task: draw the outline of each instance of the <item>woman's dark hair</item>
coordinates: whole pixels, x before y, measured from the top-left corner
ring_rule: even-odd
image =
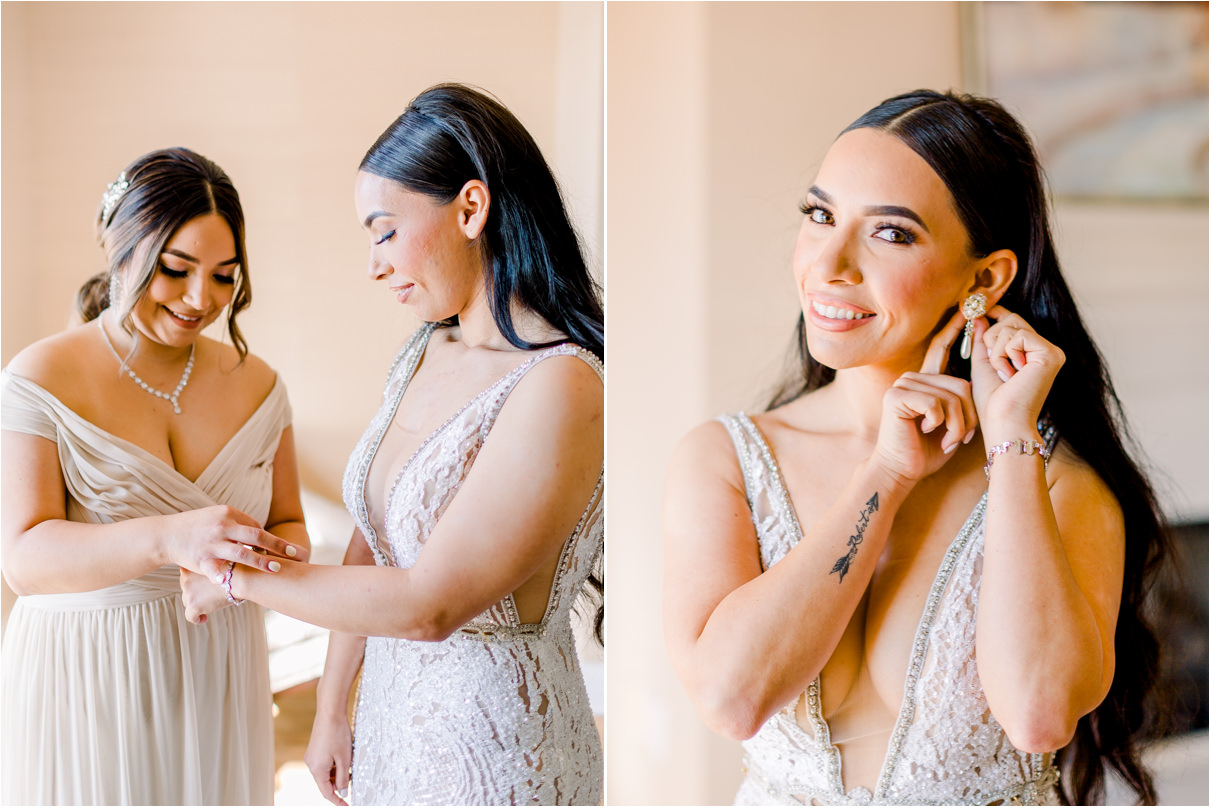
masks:
[[[448,83],[434,86],[419,94],[368,150],[358,169],[395,182],[412,192],[423,194],[439,204],[451,203],[470,179],[482,181],[490,194],[488,220],[480,237],[484,256],[484,272],[493,319],[504,337],[517,348],[531,350],[559,343],[532,343],[523,339],[514,328],[511,306],[515,301],[538,315],[577,344],[604,360],[604,318],[598,285],[590,274],[577,236],[565,209],[557,182],[533,138],[509,110],[484,93],[460,84]],[[600,555],[588,582],[600,600],[604,587]],[[603,641],[604,608],[599,605],[594,623],[597,640]],[[455,317],[442,325],[455,325]]]
[[[468,180],[479,179],[491,194],[488,221],[481,236],[492,315],[502,334],[516,347],[526,350],[547,346],[524,341],[515,331],[510,306],[515,300],[600,358],[604,358],[604,327],[599,288],[588,271],[578,239],[564,207],[556,180],[532,137],[510,111],[488,95],[460,84],[439,84],[419,94],[368,150],[358,169],[393,181],[442,205],[453,201]]]
[[[1089,337],[1061,273],[1052,237],[1041,168],[1027,132],[1002,106],[988,98],[920,90],[887,99],[843,130],[871,128],[896,136],[927,162],[949,189],[958,215],[966,228],[971,255],[984,256],[1002,248],[1014,251],[1020,271],[999,302],[1028,321],[1042,337],[1062,349],[1067,359],[1052,386],[1042,412],[1076,454],[1092,467],[1117,498],[1125,521],[1126,551],[1122,597],[1115,634],[1116,667],[1110,691],[1100,706],[1079,721],[1073,741],[1060,752],[1063,797],[1072,804],[1095,804],[1104,794],[1105,766],[1117,772],[1146,805],[1155,803],[1154,782],[1139,760],[1139,744],[1157,734],[1165,717],[1153,691],[1161,662],[1159,644],[1144,607],[1145,597],[1171,545],[1151,487],[1124,447],[1128,433],[1120,405],[1100,355]],[[836,372],[813,359],[807,348],[802,314],[795,334],[797,366],[793,379],[783,383],[770,404],[772,409],[831,382]],[[966,365],[954,349],[946,373],[967,378]]]
[[[134,334],[128,319],[132,308],[145,293],[155,275],[165,245],[182,226],[197,217],[212,213],[221,216],[231,229],[238,261],[233,296],[227,314],[227,331],[242,361],[248,352],[246,342],[236,323],[236,316],[250,305],[252,294],[248,272],[244,217],[239,195],[227,174],[217,164],[185,148],[170,148],[143,155],[127,166],[103,198],[96,220],[96,235],[106,257],[108,270],[89,279],[77,294],[77,310],[85,322],[95,319],[106,308],[114,306],[123,329]],[[113,288],[121,288],[119,300],[111,301],[108,296]],[[123,278],[121,287],[110,284],[116,276]]]

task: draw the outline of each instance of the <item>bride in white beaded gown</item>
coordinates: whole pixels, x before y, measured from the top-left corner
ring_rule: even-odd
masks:
[[[1145,728],[1142,705],[1156,677],[1157,644],[1141,610],[1150,570],[1165,544],[1148,484],[1123,450],[1114,396],[1064,281],[1051,237],[1039,165],[1024,129],[993,100],[922,90],[887,99],[836,138],[806,193],[793,267],[802,312],[795,341],[801,364],[764,413],[726,415],[695,430],[681,442],[670,466],[665,503],[665,630],[671,662],[700,714],[711,729],[744,741],[744,776],[736,804],[997,805],[1096,801],[1105,770],[1114,769],[1147,801],[1155,798],[1135,745]]]
[[[306,760],[324,796],[337,804],[441,804],[599,804],[602,798],[602,751],[577,658],[570,617],[602,552],[603,445],[602,311],[551,173],[529,134],[503,105],[461,85],[440,85],[418,96],[370,149],[360,167],[354,192],[358,219],[371,239],[369,275],[426,322],[400,349],[388,375],[381,406],[349,460],[342,491],[357,526],[341,568],[286,563],[274,577],[239,568],[231,581],[235,595],[334,630],[318,692],[316,721]],[[345,708],[359,665],[362,671],[352,739]]]

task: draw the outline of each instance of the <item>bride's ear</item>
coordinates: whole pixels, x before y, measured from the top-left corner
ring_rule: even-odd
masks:
[[[967,293],[983,293],[987,299],[987,308],[990,309],[996,305],[1016,276],[1018,268],[1017,256],[1012,250],[1005,249],[992,252],[977,262],[972,284]]]
[[[466,182],[452,203],[456,205],[458,216],[458,225],[470,242],[478,239],[486,225],[491,202],[490,192],[482,181],[476,179]]]

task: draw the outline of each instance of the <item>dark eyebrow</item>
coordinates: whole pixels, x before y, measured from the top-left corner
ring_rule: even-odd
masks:
[[[187,253],[176,249],[166,248],[162,253],[174,256],[195,264],[201,263],[198,259]],[[232,258],[221,262],[216,266],[224,266],[235,265],[239,263],[238,258]]]
[[[393,215],[388,212],[381,210],[376,210],[367,215],[362,223],[363,228],[368,228],[374,220],[378,218]]]
[[[897,216],[909,219],[917,223],[926,233],[930,232],[928,228],[919,215],[909,208],[901,206],[889,205],[883,205],[881,206],[874,206],[866,208],[864,212],[869,216]]]
[[[911,209],[903,206],[888,205],[866,207],[863,212],[868,216],[897,216],[909,219],[917,223],[926,233],[930,232],[928,227],[917,213]],[[831,196],[814,184],[809,190],[808,193],[816,196],[827,204],[836,204]]]

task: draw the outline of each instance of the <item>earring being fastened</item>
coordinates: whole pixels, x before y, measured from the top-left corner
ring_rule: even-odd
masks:
[[[974,320],[986,314],[986,307],[987,299],[983,293],[973,293],[964,300],[961,307],[962,314],[966,321],[960,351],[961,358],[966,360],[971,358],[972,352],[974,325]]]
[[[181,415],[181,409],[179,403],[179,397],[187,385],[193,368],[196,348],[196,342],[191,347],[190,354],[182,376],[173,392],[169,394],[152,387],[140,378],[133,369],[127,367],[126,372],[134,382],[147,392],[170,402],[173,408],[174,414]],[[102,317],[98,317],[97,321],[106,344],[120,364],[124,364],[109,338],[102,321]]]

